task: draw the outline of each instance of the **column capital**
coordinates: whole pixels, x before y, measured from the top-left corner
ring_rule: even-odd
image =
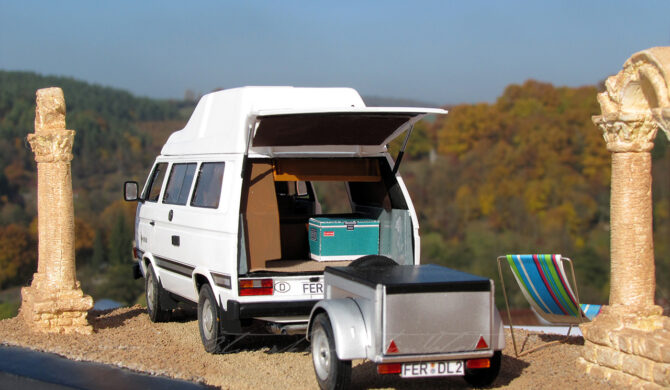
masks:
[[[68,162],[73,159],[72,150],[75,132],[74,130],[43,130],[38,133],[28,134],[27,139],[35,155],[35,159],[38,163],[61,162]]]
[[[611,152],[615,153],[626,152],[650,152],[654,145],[654,139],[658,130],[658,123],[655,117],[650,113],[628,113],[619,111],[592,117],[592,121],[603,131],[603,136],[607,144],[607,149]]]
[[[670,140],[670,106],[665,108],[657,108],[651,109],[652,114],[654,118],[657,122],[660,128],[665,134],[668,140]]]

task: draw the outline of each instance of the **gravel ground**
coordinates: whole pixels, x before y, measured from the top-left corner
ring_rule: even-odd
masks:
[[[317,386],[307,343],[302,337],[256,336],[247,338],[234,345],[230,354],[212,355],[205,352],[200,341],[196,319],[192,312],[180,312],[172,322],[155,324],[150,321],[143,307],[134,307],[89,313],[89,320],[96,332],[91,336],[76,335],[38,334],[30,332],[18,317],[0,321],[0,343],[55,353],[71,359],[105,363],[153,374],[159,374],[220,387],[224,389],[313,389]],[[550,346],[517,359],[514,355],[509,333],[500,375],[493,385],[494,388],[527,389],[559,388],[566,389],[612,389],[611,385],[591,378],[582,373],[575,363],[584,340],[580,337],[573,337],[568,342]],[[421,389],[441,388],[452,389],[469,388],[461,378],[402,380],[397,376],[378,376],[374,365],[369,362],[355,361],[352,373],[352,389],[376,388]],[[527,349],[561,337],[519,331],[517,340],[525,340]]]

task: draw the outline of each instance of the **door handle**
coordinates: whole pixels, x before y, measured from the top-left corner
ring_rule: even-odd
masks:
[[[149,223],[152,227],[153,225],[154,227],[155,223],[154,221],[150,221]]]
[[[173,210],[170,210],[168,214],[168,220],[171,221],[172,221],[173,217]]]
[[[176,235],[172,235],[171,237],[172,245],[175,246],[180,246],[180,237]]]

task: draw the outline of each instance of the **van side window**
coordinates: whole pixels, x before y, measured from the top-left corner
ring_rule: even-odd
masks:
[[[224,162],[215,162],[213,163],[202,163],[199,170],[194,192],[191,202],[191,206],[211,208],[218,208],[221,190],[225,164]]]
[[[166,163],[158,163],[155,167],[152,173],[146,189],[144,194],[144,198],[146,201],[155,202],[158,200],[164,179],[168,164]]]
[[[186,205],[187,200],[193,179],[196,167],[196,163],[178,164],[173,164],[169,177],[163,199],[163,203],[179,205]]]

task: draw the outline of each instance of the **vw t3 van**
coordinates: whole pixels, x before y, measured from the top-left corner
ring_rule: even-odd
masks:
[[[200,335],[206,350],[213,353],[222,352],[235,336],[248,333],[250,327],[280,334],[305,333],[311,308],[324,297],[323,274],[326,266],[344,266],[364,255],[386,256],[401,264],[419,264],[419,228],[416,214],[406,188],[397,170],[413,125],[427,114],[447,114],[443,109],[366,107],[356,90],[343,88],[244,87],[211,93],[200,100],[185,128],[172,134],[157,157],[141,192],[136,182],[125,182],[125,200],[137,201],[134,255],[137,273],[145,278],[148,313],[152,321],[167,321],[179,301],[197,303]],[[405,136],[403,149],[394,160],[387,151],[387,144],[400,135]],[[338,207],[325,207],[325,198],[338,200]],[[315,253],[309,248],[319,248],[323,253]]]

